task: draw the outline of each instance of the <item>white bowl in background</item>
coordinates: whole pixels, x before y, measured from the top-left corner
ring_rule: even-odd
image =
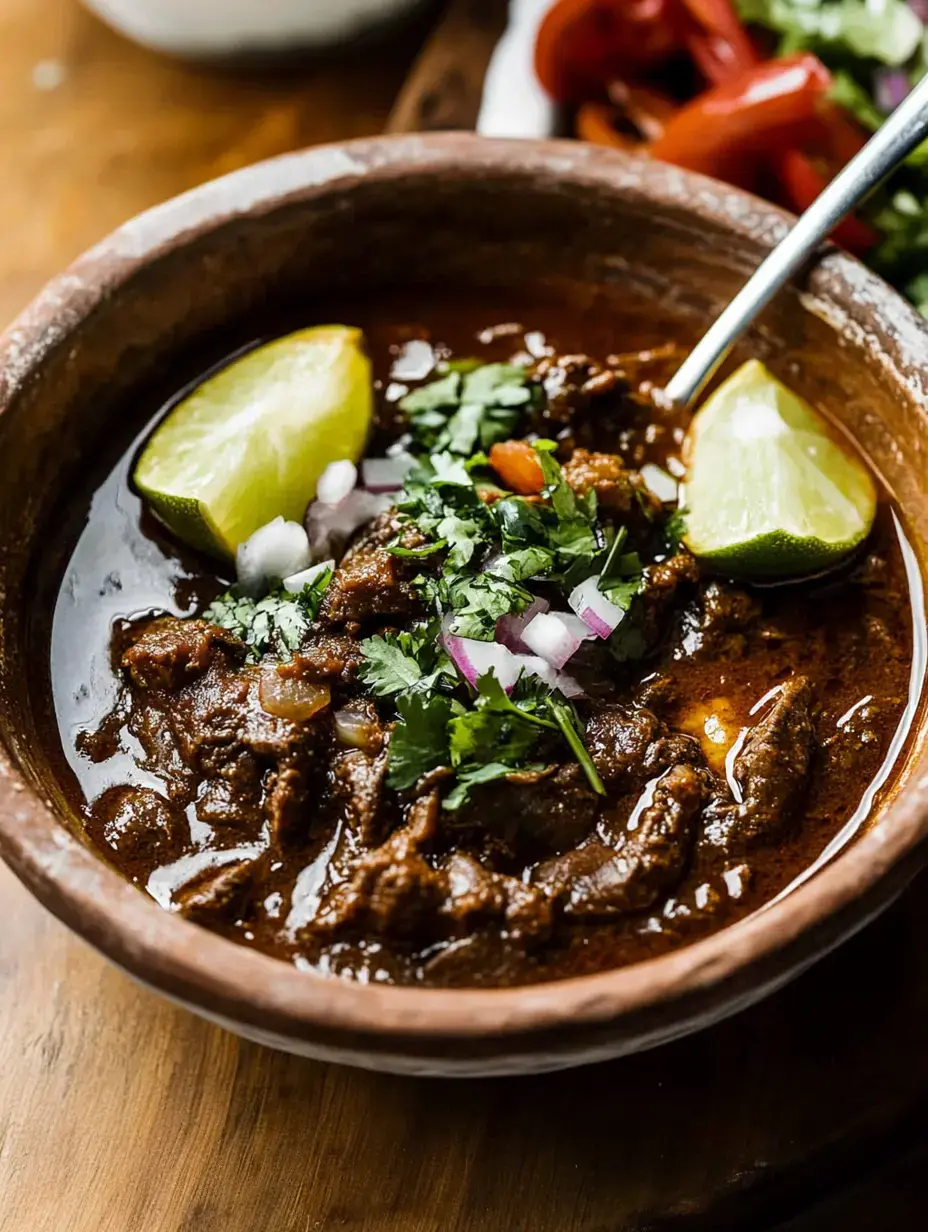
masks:
[[[83,0],[87,7],[122,34],[153,49],[183,55],[219,55],[250,51],[274,51],[296,46],[322,46],[350,37],[393,16],[412,10],[422,0]]]

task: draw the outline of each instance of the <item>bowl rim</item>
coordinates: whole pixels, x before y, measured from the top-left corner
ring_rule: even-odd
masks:
[[[654,1009],[658,1004],[701,995],[753,967],[768,967],[869,894],[885,898],[928,834],[928,775],[909,778],[876,826],[867,829],[814,877],[771,906],[680,949],[626,967],[524,987],[443,989],[361,984],[306,971],[230,941],[164,910],[91,852],[60,822],[50,803],[21,776],[6,749],[0,749],[0,854],[43,904],[98,950],[145,981],[185,1001],[260,1027],[270,1021],[297,1035],[350,1032],[357,1038],[476,1040],[600,1024]],[[0,415],[51,351],[72,337],[101,301],[113,295],[138,269],[238,216],[256,216],[342,184],[347,191],[370,176],[391,178],[410,172],[471,177],[525,173],[552,182],[582,182],[612,193],[636,192],[662,207],[692,212],[695,201],[702,216],[750,241],[770,246],[785,232],[790,215],[739,190],[673,167],[569,141],[493,139],[447,133],[364,138],[279,156],[207,183],[127,221],[50,282],[0,338]],[[866,305],[892,320],[894,344],[903,362],[928,366],[928,324],[888,286],[852,258],[828,246],[817,262],[815,280],[849,289],[854,303]]]

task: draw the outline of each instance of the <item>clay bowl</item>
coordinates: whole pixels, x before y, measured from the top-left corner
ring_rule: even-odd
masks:
[[[868,921],[898,893],[923,859],[928,820],[928,762],[924,716],[917,721],[893,787],[866,831],[814,877],[768,909],[690,948],[622,970],[529,988],[441,991],[354,985],[299,972],[164,912],[82,845],[38,730],[46,699],[24,670],[47,599],[35,582],[38,561],[54,541],[60,507],[141,386],[193,343],[296,291],[307,302],[355,287],[370,295],[395,286],[521,287],[523,292],[651,306],[691,334],[706,323],[785,229],[783,214],[735,190],[670,168],[563,142],[508,143],[456,136],[379,138],[282,157],[207,185],[127,224],[52,283],[6,334],[0,345],[0,740],[0,852],[40,901],[86,940],[141,981],[244,1036],[298,1053],[399,1072],[461,1075],[526,1072],[584,1063],[644,1048],[712,1023],[771,992]],[[826,404],[860,442],[897,497],[923,568],[928,517],[928,418],[924,375],[928,370],[928,328],[899,297],[852,259],[828,250],[803,282],[779,297],[750,342],[798,390]]]

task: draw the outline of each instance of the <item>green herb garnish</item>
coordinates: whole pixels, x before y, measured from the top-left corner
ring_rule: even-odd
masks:
[[[218,596],[203,614],[203,618],[235,634],[249,647],[249,659],[256,660],[266,653],[274,653],[286,659],[298,649],[316,616],[333,573],[331,561],[317,566],[301,592],[293,595],[280,588],[258,601],[242,595],[234,588]]]
[[[469,456],[478,448],[486,450],[494,443],[511,437],[516,431],[523,414],[529,409],[537,396],[535,387],[529,384],[528,370],[520,365],[498,363],[474,365],[466,361],[455,361],[450,371],[438,379],[411,392],[400,401],[399,407],[409,418],[411,431],[419,446],[429,451],[446,451],[454,455]]]

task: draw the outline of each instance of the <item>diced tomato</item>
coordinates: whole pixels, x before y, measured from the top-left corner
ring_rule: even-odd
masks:
[[[540,493],[544,486],[544,478],[541,466],[536,452],[529,442],[522,440],[511,440],[494,444],[489,451],[489,462],[505,486],[517,494],[528,496]]]

